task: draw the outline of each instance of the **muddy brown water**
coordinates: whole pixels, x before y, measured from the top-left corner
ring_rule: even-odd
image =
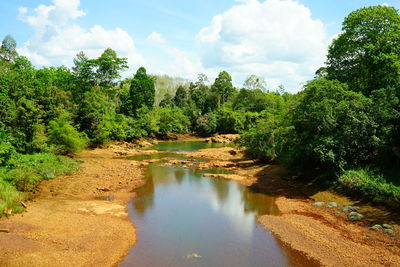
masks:
[[[264,214],[280,215],[274,197],[260,192],[253,192],[248,188],[232,181],[206,178],[202,175],[212,172],[217,173],[222,170],[213,170],[201,171],[193,168],[185,169],[180,166],[160,166],[160,162],[149,165],[146,170],[146,185],[136,190],[137,197],[131,201],[128,207],[129,216],[137,229],[137,242],[119,266],[271,266],[311,266],[316,264],[308,261],[305,257],[285,246],[257,222],[257,216]],[[216,146],[202,142],[173,142],[162,143],[152,148],[163,152],[151,156],[155,158],[176,157],[182,158],[176,152],[194,151],[198,149]],[[147,157],[136,156],[131,160],[143,160]]]

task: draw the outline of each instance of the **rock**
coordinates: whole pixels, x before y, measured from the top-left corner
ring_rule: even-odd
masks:
[[[355,212],[361,209],[360,207],[356,206],[344,206],[342,210],[344,212]]]
[[[369,230],[373,231],[377,231],[383,228],[382,227],[382,226],[378,224],[375,225],[369,228]]]
[[[382,226],[385,230],[386,229],[394,230],[394,227],[390,225],[386,224],[382,224]]]
[[[0,232],[7,233],[9,233],[9,229],[0,229]]]
[[[188,254],[187,257],[188,259],[193,258],[202,258],[202,256],[196,253],[190,253],[192,254]]]
[[[314,202],[312,205],[316,207],[320,207],[324,206],[325,203],[323,202]]]
[[[352,212],[348,215],[348,219],[351,221],[359,221],[363,219],[364,217],[365,216],[361,214],[353,211],[354,212]]]
[[[384,232],[389,235],[394,236],[395,234],[394,230],[390,229],[384,229]]]
[[[331,202],[327,204],[327,208],[337,208],[338,206],[339,205],[335,202]]]

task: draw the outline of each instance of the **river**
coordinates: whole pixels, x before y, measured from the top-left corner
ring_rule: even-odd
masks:
[[[182,168],[182,166],[162,166],[162,161],[150,164],[145,170],[146,184],[135,191],[137,195],[130,203],[128,207],[129,216],[137,230],[138,241],[119,266],[272,266],[310,266],[305,257],[285,246],[257,222],[257,216],[264,214],[270,214],[279,216],[279,211],[275,204],[275,197],[258,192],[252,192],[249,188],[234,182],[221,179],[212,179],[203,177],[204,173],[219,172],[223,170],[197,170],[193,168]],[[204,142],[165,142],[150,148],[161,151],[157,154],[137,156],[130,159],[139,160],[169,158],[182,158],[180,152],[194,151],[198,149],[216,147],[221,146]]]

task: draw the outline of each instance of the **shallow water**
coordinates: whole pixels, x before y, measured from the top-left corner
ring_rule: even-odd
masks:
[[[309,266],[304,258],[285,247],[257,222],[257,215],[268,214],[278,215],[279,211],[275,204],[274,197],[261,193],[252,192],[249,188],[234,182],[220,179],[212,179],[203,177],[203,173],[218,172],[218,170],[199,171],[192,168],[186,169],[179,166],[160,166],[158,162],[149,165],[146,171],[147,184],[137,190],[137,197],[132,200],[128,208],[130,218],[136,226],[138,239],[136,244],[119,266]],[[163,144],[157,145],[157,149],[164,151],[192,151],[208,146],[208,143],[186,142],[182,146],[178,143]]]

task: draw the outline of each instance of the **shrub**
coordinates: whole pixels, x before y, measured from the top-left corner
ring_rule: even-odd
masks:
[[[371,199],[375,202],[384,204],[388,206],[396,207],[400,207],[400,187],[399,187],[387,182],[385,178],[380,174],[367,169],[358,169],[356,170],[349,170],[344,172],[338,179],[338,185],[340,190],[350,193],[356,194],[366,199]]]
[[[77,153],[81,151],[85,148],[88,141],[87,137],[83,133],[79,133],[71,124],[69,124],[67,115],[65,114],[60,116],[57,120],[50,121],[49,126],[48,134],[49,138],[49,143],[55,146],[55,152],[64,154],[70,152]]]

